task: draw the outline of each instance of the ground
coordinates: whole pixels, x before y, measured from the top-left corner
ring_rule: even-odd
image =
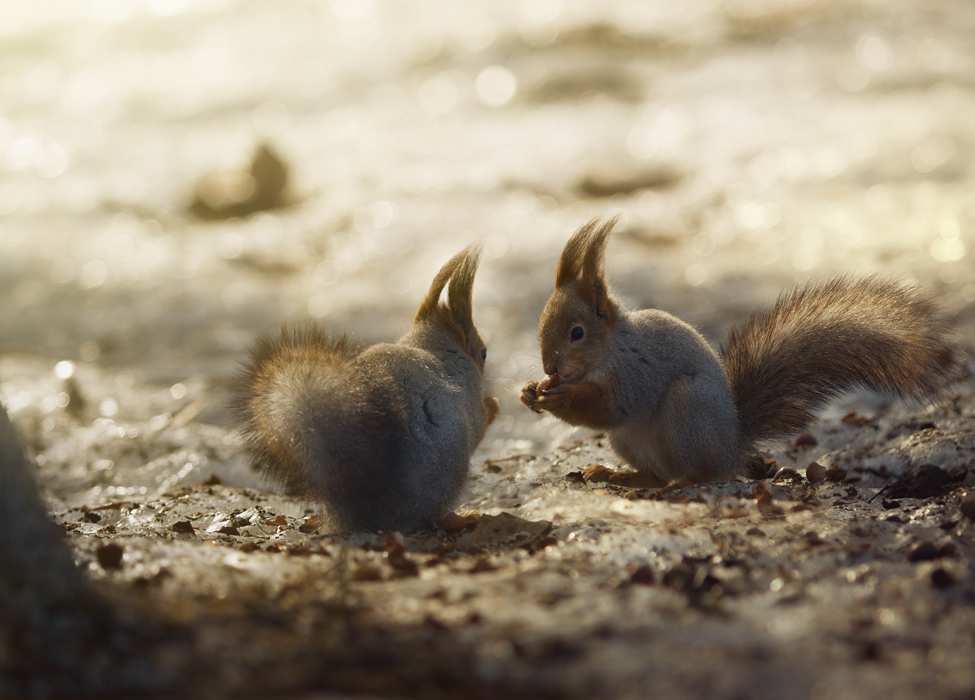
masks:
[[[105,590],[143,611],[153,624],[177,631],[179,641],[166,655],[181,688],[272,694],[322,690],[433,697],[704,697],[759,698],[968,698],[975,683],[975,548],[972,537],[975,484],[972,418],[975,406],[969,394],[927,413],[890,409],[821,424],[810,443],[777,454],[784,473],[769,481],[720,483],[660,493],[585,481],[585,468],[614,461],[598,435],[550,452],[487,461],[475,469],[467,511],[439,528],[417,534],[319,534],[313,506],[290,498],[222,485],[217,478],[155,497],[124,498],[56,513],[88,574]],[[813,461],[827,467],[813,484],[802,474]]]
[[[243,0],[147,0],[141,3],[54,1],[1,8],[0,111],[0,393],[32,460],[51,515],[117,622],[93,643],[112,650],[119,673],[87,678],[85,687],[184,697],[368,695],[383,697],[968,698],[975,696],[974,398],[968,373],[931,405],[859,394],[831,407],[798,443],[771,446],[769,480],[710,484],[660,493],[615,485],[593,466],[620,467],[600,436],[567,428],[520,406],[518,388],[541,373],[534,327],[553,280],[556,255],[571,231],[591,217],[623,213],[607,258],[610,279],[626,304],[670,310],[719,343],[730,326],[798,281],[876,272],[916,281],[943,306],[963,358],[975,344],[971,248],[975,246],[974,7],[960,0],[637,3],[382,3],[348,0],[275,6]],[[488,378],[503,410],[472,461],[470,485],[452,518],[426,532],[335,535],[318,527],[315,504],[295,499],[251,470],[225,408],[236,365],[253,339],[289,319],[313,319],[369,343],[402,334],[437,268],[472,240],[485,245],[474,296],[474,318],[488,345]]]

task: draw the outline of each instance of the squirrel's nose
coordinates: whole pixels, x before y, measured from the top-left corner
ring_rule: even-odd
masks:
[[[558,367],[555,365],[551,365],[544,368],[545,373],[550,376],[558,374]]]

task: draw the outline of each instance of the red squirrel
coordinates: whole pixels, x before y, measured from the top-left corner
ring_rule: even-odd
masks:
[[[773,306],[755,314],[732,330],[726,344],[717,351],[695,328],[662,310],[626,310],[614,295],[606,279],[604,257],[615,218],[601,225],[594,219],[578,229],[565,246],[557,266],[555,288],[542,312],[538,332],[545,379],[526,383],[521,400],[535,412],[546,411],[569,424],[604,430],[616,455],[638,471],[636,483],[651,487],[729,479],[734,476],[764,477],[765,468],[756,450],[764,443],[793,435],[806,428],[826,402],[856,387],[919,399],[939,396],[958,366],[949,341],[950,329],[919,289],[876,276],[857,279],[842,277],[803,286],[782,295]]]
[[[472,289],[480,252],[473,245],[448,261],[437,274],[408,331],[399,341],[359,348],[312,325],[283,328],[279,334],[260,340],[252,349],[240,375],[236,412],[246,444],[258,466],[293,491],[321,501],[328,524],[338,530],[413,530],[433,525],[455,504],[466,481],[470,457],[499,410],[497,398],[486,396],[482,388],[486,349],[472,319]],[[446,286],[446,302],[440,299]]]

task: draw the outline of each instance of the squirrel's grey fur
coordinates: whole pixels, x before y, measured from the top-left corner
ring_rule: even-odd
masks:
[[[497,400],[483,395],[482,380],[486,350],[472,320],[471,291],[480,253],[472,246],[456,256],[438,273],[409,331],[397,343],[382,343],[363,349],[352,345],[345,337],[332,337],[314,325],[285,327],[277,335],[258,341],[243,368],[236,410],[246,444],[259,466],[294,492],[317,498],[330,525],[337,530],[412,530],[432,525],[454,505],[465,483],[471,455],[497,411]],[[439,301],[446,286],[447,301]]]

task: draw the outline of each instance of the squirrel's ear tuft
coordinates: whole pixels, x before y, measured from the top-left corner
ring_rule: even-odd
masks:
[[[584,301],[594,308],[601,318],[607,318],[611,310],[608,285],[605,276],[605,253],[609,237],[620,217],[618,214],[601,225],[597,219],[590,220],[575,233],[567,243],[561,255],[556,275],[556,288],[577,283],[578,292]]]
[[[416,322],[423,320],[438,312],[441,296],[444,288],[462,264],[467,251],[463,251],[446,262],[432,282],[427,295],[419,307],[414,320]]]
[[[472,299],[474,279],[478,268],[481,252],[480,244],[473,244],[456,256],[461,259],[459,265],[451,277],[448,288],[448,298],[447,303],[450,315],[455,323],[459,324],[464,331],[468,332],[474,328],[473,317]]]
[[[595,231],[598,224],[598,217],[587,222],[574,233],[564,247],[559,260],[556,273],[555,287],[558,288],[579,280],[582,269],[582,265],[591,235]]]
[[[605,276],[604,272],[605,264],[605,253],[609,237],[620,217],[619,213],[597,229],[593,230],[588,237],[581,268],[580,279],[584,287],[598,280],[603,280]]]
[[[462,345],[465,341],[465,335],[474,328],[472,313],[472,297],[474,278],[478,267],[480,255],[480,246],[474,243],[449,260],[435,277],[428,293],[417,312],[414,323],[437,317],[441,320],[448,330]],[[448,290],[446,302],[442,304],[440,300],[445,286]]]
[[[589,282],[604,276],[604,266],[605,252],[609,236],[621,216],[618,214],[601,225],[596,217],[578,229],[565,245],[558,264],[555,284],[556,288],[578,281],[585,285]]]

